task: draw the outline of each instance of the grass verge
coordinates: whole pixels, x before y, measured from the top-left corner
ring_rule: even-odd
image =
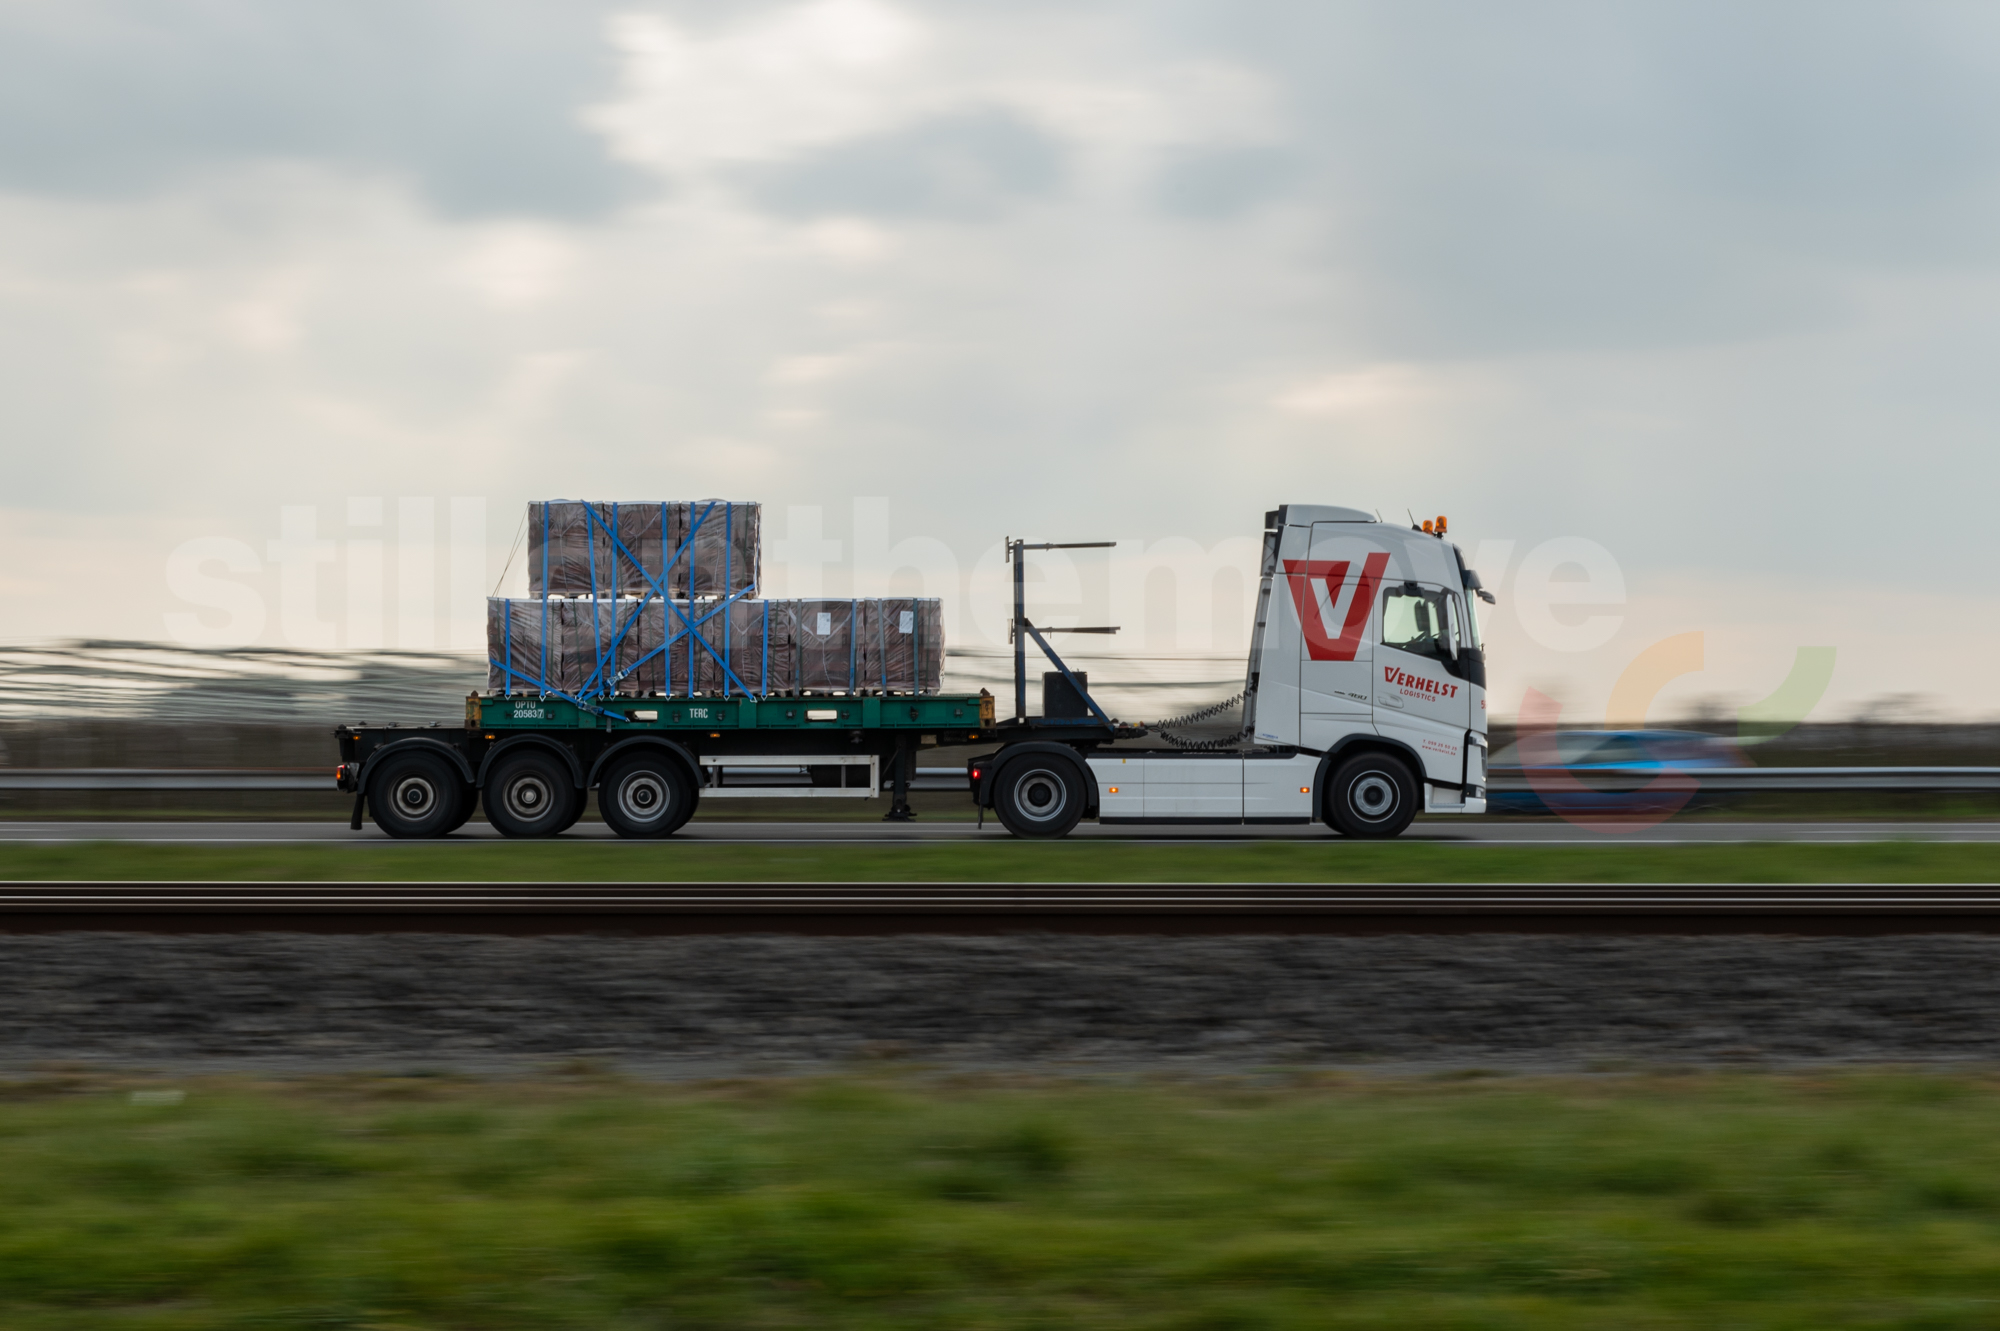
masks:
[[[1123,1086],[866,1078],[662,1087],[587,1077],[523,1085],[360,1077],[296,1083],[14,1084],[0,1109],[0,1322],[18,1331],[119,1327],[150,1331],[289,1326],[377,1328],[949,1327],[1288,1328],[1987,1328],[2000,1297],[2000,1086],[1980,1076],[1851,1074],[1818,1076],[1730,1075]]]
[[[1833,846],[1773,843],[1726,845],[1631,845],[1609,838],[1604,846],[1460,846],[1414,842],[1375,844],[1337,840],[1233,844],[1027,843],[997,837],[971,844],[834,845],[576,842],[227,846],[103,842],[50,845],[0,844],[0,880],[67,879],[153,880],[592,881],[1339,882],[1992,882],[2000,879],[2000,845],[1891,842]]]

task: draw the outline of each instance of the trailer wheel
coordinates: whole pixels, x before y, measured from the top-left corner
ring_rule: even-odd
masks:
[[[1030,838],[1059,838],[1069,834],[1083,815],[1086,795],[1083,782],[1074,764],[1054,756],[1039,753],[1018,758],[1004,766],[995,780],[994,807],[1003,826],[1015,836]]]
[[[440,836],[449,831],[459,806],[457,792],[463,781],[440,757],[420,752],[388,755],[368,777],[368,807],[376,825],[389,836],[400,838],[427,838]]]
[[[574,789],[569,810],[553,834],[559,834],[570,829],[583,817],[588,805],[588,791]]]
[[[646,839],[667,837],[687,822],[694,810],[695,798],[693,787],[681,765],[666,755],[649,751],[615,762],[600,780],[598,800],[602,820],[620,837]]]
[[[552,754],[534,749],[526,749],[501,760],[488,777],[483,800],[488,821],[506,837],[550,837],[576,821],[572,813],[581,797],[566,766]]]
[[[457,807],[452,817],[442,831],[443,835],[457,830],[464,826],[478,806],[479,800],[479,791],[475,785],[461,781],[454,783],[454,791],[457,801]]]
[[[1388,839],[1399,835],[1412,821],[1417,810],[1417,791],[1414,777],[1402,760],[1384,753],[1368,752],[1349,759],[1336,769],[1326,793],[1325,820],[1343,834],[1360,839]]]

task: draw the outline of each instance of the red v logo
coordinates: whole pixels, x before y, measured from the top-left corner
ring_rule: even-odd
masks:
[[[1309,659],[1317,661],[1352,661],[1357,653],[1379,582],[1389,557],[1385,551],[1367,554],[1336,636],[1327,619],[1338,614],[1341,593],[1347,584],[1352,561],[1284,560],[1286,578],[1303,630]],[[1325,586],[1326,614],[1321,614],[1320,587]]]

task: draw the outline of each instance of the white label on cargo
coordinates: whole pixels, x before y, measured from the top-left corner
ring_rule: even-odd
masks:
[[[815,631],[820,635],[831,635],[831,614],[827,612],[818,612]]]
[[[901,611],[899,618],[899,631],[903,634],[912,634],[914,629],[914,611]]]

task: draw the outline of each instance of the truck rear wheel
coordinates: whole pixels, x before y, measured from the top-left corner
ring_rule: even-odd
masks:
[[[1325,821],[1347,836],[1363,839],[1386,839],[1395,837],[1408,827],[1417,810],[1417,791],[1415,779],[1401,760],[1384,753],[1368,752],[1349,759],[1336,768],[1325,795]]]
[[[1074,828],[1084,813],[1085,787],[1075,764],[1053,755],[1038,753],[1014,759],[1003,767],[995,779],[994,806],[1002,824],[1013,835],[1028,838],[1061,838]]]
[[[440,836],[450,830],[459,807],[458,792],[464,781],[443,758],[425,752],[388,754],[368,779],[368,807],[377,826],[389,836],[400,838],[427,838]]]
[[[601,818],[618,836],[630,838],[662,838],[670,835],[689,820],[695,804],[694,787],[679,763],[663,754],[645,752],[613,763],[600,781],[598,799]]]
[[[488,821],[505,836],[526,838],[551,836],[574,823],[583,794],[577,789],[565,764],[549,753],[530,749],[505,757],[488,776],[483,801]]]

